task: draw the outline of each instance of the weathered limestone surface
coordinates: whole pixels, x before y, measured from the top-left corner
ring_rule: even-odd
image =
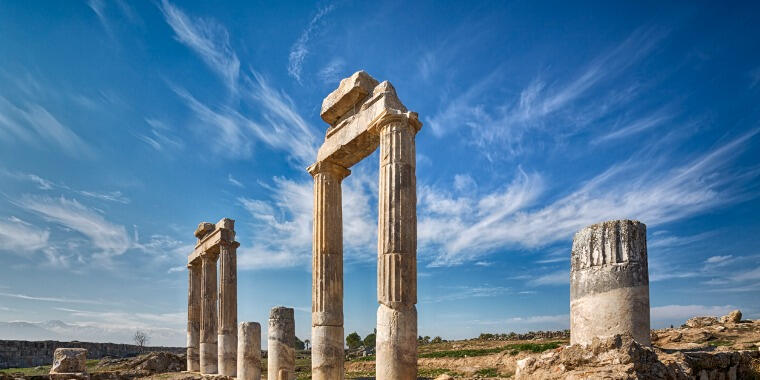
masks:
[[[220,278],[219,311],[219,349],[218,353],[219,369],[219,374],[232,377],[236,376],[237,342],[237,283],[236,254],[237,242],[230,243],[224,242],[220,244]]]
[[[238,330],[237,375],[237,380],[261,380],[261,328],[259,323],[255,322],[241,322]]]
[[[189,278],[188,285],[188,310],[187,333],[187,371],[196,372],[200,371],[199,353],[200,335],[201,290],[201,264],[197,262],[187,266]]]
[[[216,374],[218,371],[218,350],[217,345],[218,341],[217,330],[217,269],[216,256],[209,255],[201,256],[202,270],[200,336],[200,356],[199,360],[201,373],[208,374]]]
[[[343,266],[341,181],[351,172],[347,169],[329,162],[319,162],[308,169],[314,179],[313,263],[312,302],[312,379],[317,380],[328,380],[343,379],[344,375],[343,365],[344,361],[343,354]]]
[[[417,313],[415,305],[417,301],[416,251],[417,239],[415,153],[415,135],[419,129],[407,118],[399,115],[380,127],[380,172],[378,242],[378,300],[380,304],[377,315],[377,376],[378,380],[393,379],[417,379]]]
[[[288,375],[288,380],[295,380],[295,336],[294,309],[280,306],[271,309],[270,314],[268,333],[268,366],[267,368],[268,380],[278,380],[278,375],[283,369]]]
[[[314,178],[313,290],[312,297],[312,375],[314,379],[342,379],[344,375],[343,366],[343,297],[341,180],[351,172],[347,170],[380,147],[378,274],[377,369],[377,380],[399,380],[416,379],[417,371],[416,346],[417,342],[416,215],[415,135],[421,127],[416,112],[409,112],[399,99],[393,86],[387,81],[380,83],[363,71],[359,71],[342,82],[323,102],[321,116],[329,125],[324,142],[318,151],[316,163],[307,169]]]
[[[89,379],[89,376],[86,372],[86,362],[87,350],[82,348],[57,348],[54,353],[53,364],[50,370],[50,380]]]
[[[600,223],[581,229],[574,237],[571,260],[571,344],[590,344],[595,337],[604,338],[616,335],[631,335],[640,345],[650,346],[650,321],[649,290],[646,235],[646,226],[638,221],[618,220]]]
[[[220,374],[226,376],[235,377],[237,368],[237,283],[236,250],[240,243],[235,241],[234,220],[223,217],[217,224],[201,222],[195,232],[198,241],[193,251],[188,258],[189,279],[188,302],[188,327],[187,358],[189,371],[199,371],[204,374]],[[219,287],[217,294],[217,260],[220,260]]]

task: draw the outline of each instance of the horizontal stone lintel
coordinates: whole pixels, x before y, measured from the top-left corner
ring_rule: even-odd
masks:
[[[386,124],[396,121],[407,121],[418,132],[422,125],[416,112],[404,111],[387,107],[385,93],[381,93],[365,104],[366,108],[349,118],[329,132],[317,155],[317,162],[329,161],[345,168],[349,168],[374,152],[379,145],[379,129]]]
[[[223,244],[228,244],[237,248],[240,244],[235,240],[235,234],[234,230],[223,228],[217,228],[215,231],[205,236],[196,246],[192,253],[188,257],[188,265],[192,265],[197,260],[206,255],[219,255],[219,247]]]

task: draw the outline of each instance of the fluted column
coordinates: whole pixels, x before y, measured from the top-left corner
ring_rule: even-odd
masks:
[[[218,370],[217,331],[217,255],[205,254],[201,256],[202,268],[200,330],[200,369],[202,374],[216,374]]]
[[[376,351],[377,349],[376,376],[377,380],[415,380],[417,376],[417,330],[416,247],[417,243],[415,155],[415,136],[418,127],[405,115],[396,115],[380,126],[380,148],[378,250],[378,301]]]
[[[328,162],[318,162],[307,169],[314,179],[313,246],[312,319],[312,380],[338,380],[344,378],[343,313],[343,253],[342,230],[342,205],[341,182],[351,172],[344,167]]]
[[[237,343],[237,280],[236,257],[236,249],[239,244],[235,242],[228,243],[224,242],[220,244],[219,293],[219,309],[218,360],[218,374],[232,377],[236,377]]]
[[[198,372],[200,369],[199,357],[200,331],[201,291],[201,264],[197,260],[188,266],[188,310],[187,333],[187,370],[191,372]]]

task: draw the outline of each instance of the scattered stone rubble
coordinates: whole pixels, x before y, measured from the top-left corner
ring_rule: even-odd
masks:
[[[70,380],[74,379],[79,380],[88,380],[89,376],[86,369],[86,364],[87,350],[82,348],[59,348],[55,350],[53,364],[50,371],[50,380]]]

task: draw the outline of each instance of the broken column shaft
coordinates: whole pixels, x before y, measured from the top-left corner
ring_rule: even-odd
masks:
[[[619,334],[630,334],[639,344],[650,346],[650,314],[646,232],[646,226],[638,221],[624,220],[615,220],[592,225],[581,230],[574,236],[571,258],[571,344],[590,344],[594,337],[607,337]]]
[[[282,370],[286,371],[291,379],[295,379],[295,336],[294,309],[283,307],[276,307],[271,309],[268,330],[268,343],[267,368],[268,380],[277,380],[278,373]]]
[[[261,328],[259,323],[253,322],[244,322],[239,325],[238,336],[237,369],[237,380],[261,380]]]

